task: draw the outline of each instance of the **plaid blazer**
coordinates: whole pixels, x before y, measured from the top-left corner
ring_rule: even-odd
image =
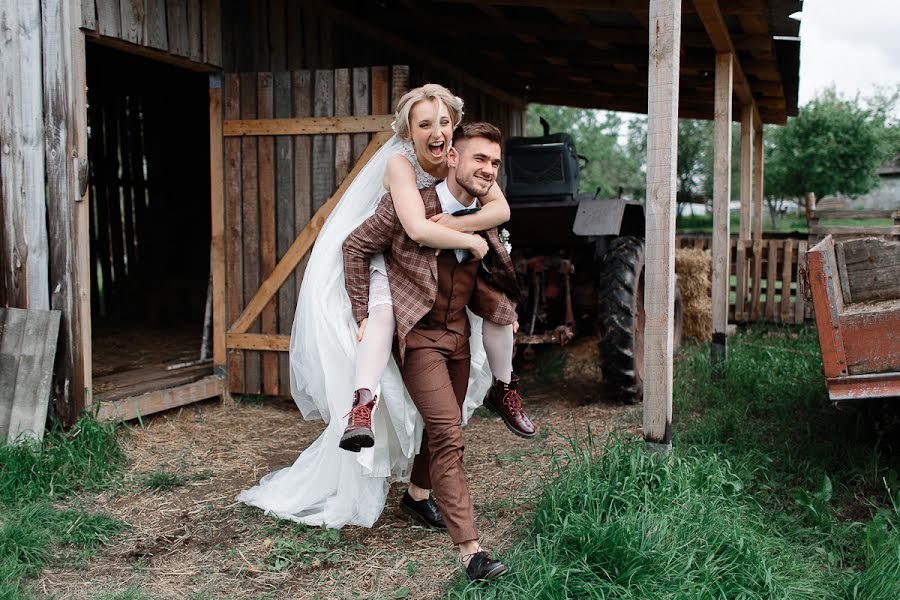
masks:
[[[396,214],[390,194],[385,194],[374,214],[353,231],[343,243],[343,254],[345,285],[351,301],[353,315],[357,322],[367,317],[370,275],[369,267],[371,256],[384,251],[395,316],[401,361],[405,355],[406,337],[410,330],[430,311],[437,293],[437,260],[434,249],[421,246],[407,235]],[[509,255],[500,241],[496,228],[484,232],[490,250],[484,260],[489,267],[490,273],[481,270],[478,276],[503,293],[493,314],[478,314],[483,318],[502,325],[513,323],[516,319],[515,303],[519,298],[519,289],[514,269]],[[443,211],[434,185],[421,190],[427,218]]]

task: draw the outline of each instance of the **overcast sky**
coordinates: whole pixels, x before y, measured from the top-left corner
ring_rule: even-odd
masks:
[[[874,85],[900,85],[900,0],[805,0],[801,21],[801,59],[799,99],[801,106],[813,98],[817,91],[834,83],[841,92],[852,95],[859,91],[864,95],[871,93]]]

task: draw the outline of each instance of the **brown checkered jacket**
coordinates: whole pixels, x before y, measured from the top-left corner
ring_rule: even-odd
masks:
[[[437,261],[434,249],[421,246],[406,234],[396,214],[390,194],[386,194],[373,214],[350,234],[343,244],[345,285],[350,298],[354,318],[358,322],[367,317],[370,275],[369,267],[371,256],[384,251],[397,326],[401,361],[405,354],[406,338],[408,333],[430,310],[437,293]],[[484,232],[490,248],[485,260],[490,269],[490,283],[504,294],[495,313],[488,315],[475,313],[488,320],[502,325],[511,324],[516,320],[515,303],[519,297],[519,290],[513,266],[509,256],[499,239],[497,229]],[[442,211],[435,187],[421,189],[427,219]]]

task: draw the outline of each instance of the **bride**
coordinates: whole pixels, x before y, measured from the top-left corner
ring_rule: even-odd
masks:
[[[373,211],[384,194],[390,190],[397,213],[410,238],[435,249],[463,249],[481,257],[485,251],[483,237],[462,233],[493,228],[509,219],[509,208],[496,183],[482,200],[483,211],[462,217],[440,216],[427,221],[419,192],[447,175],[447,155],[453,129],[461,120],[463,101],[441,85],[428,84],[407,93],[398,103],[393,136],[360,171],[320,231],[304,275],[291,336],[290,355],[292,395],[305,418],[322,418],[328,425],[315,442],[303,451],[293,465],[264,476],[258,485],[240,493],[236,500],[265,510],[269,514],[307,524],[339,528],[348,524],[371,527],[381,514],[391,479],[407,480],[422,434],[422,421],[403,384],[400,372],[390,353],[394,329],[394,317],[383,256],[372,263],[368,318],[358,323],[353,318],[343,276],[342,242]],[[521,407],[511,371],[513,336],[512,326],[495,325],[469,313],[472,334],[470,339],[472,362],[468,391],[462,417],[464,424],[488,391],[498,388],[519,422],[534,429]],[[361,399],[371,423],[371,446],[367,443],[340,450],[346,417],[354,399],[351,421],[357,417]],[[429,491],[412,487],[407,491],[413,501],[426,501]]]

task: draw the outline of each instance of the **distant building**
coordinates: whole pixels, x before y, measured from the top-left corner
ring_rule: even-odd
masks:
[[[891,162],[878,169],[880,181],[879,185],[867,194],[855,198],[851,198],[841,195],[827,196],[816,203],[819,208],[837,208],[877,210],[884,210],[900,208],[900,155],[897,155]]]

